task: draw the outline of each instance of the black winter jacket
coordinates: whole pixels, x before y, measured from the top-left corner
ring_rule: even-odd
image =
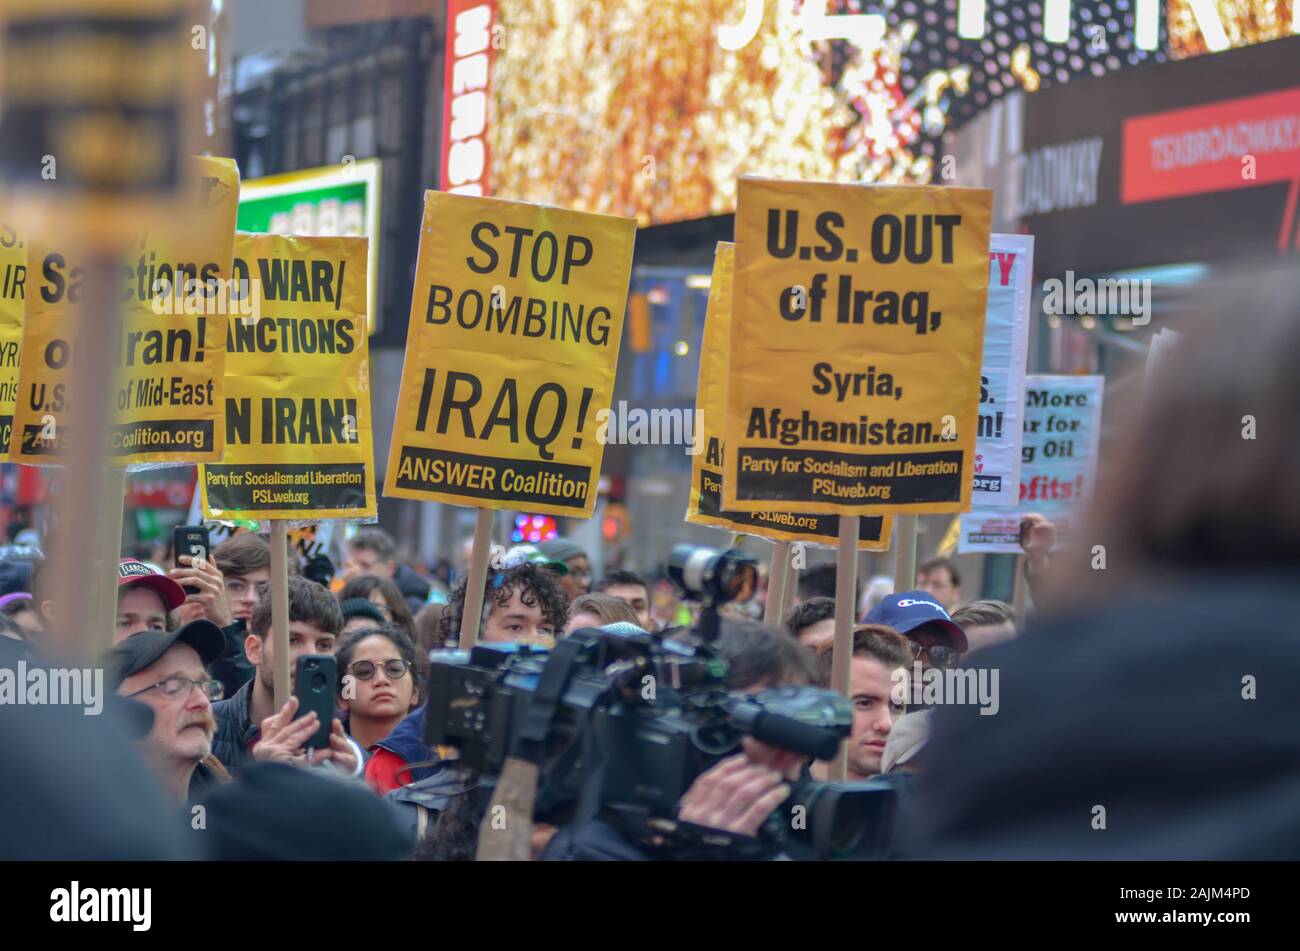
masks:
[[[250,703],[253,680],[250,679],[231,696],[213,705],[213,714],[217,722],[217,729],[213,741],[212,752],[232,775],[236,775],[241,768],[254,760],[248,746],[257,735],[260,729],[259,725],[250,722]]]

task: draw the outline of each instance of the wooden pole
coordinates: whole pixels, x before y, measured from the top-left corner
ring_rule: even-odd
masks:
[[[773,545],[767,581],[767,590],[764,617],[764,624],[780,626],[784,611],[784,600],[786,581],[789,570],[791,543],[786,541],[778,541]]]
[[[471,650],[478,638],[491,544],[491,535],[493,524],[493,510],[479,508],[476,512],[476,519],[467,585],[459,634],[458,650]]]
[[[93,642],[94,653],[98,655],[112,646],[115,630],[112,620],[117,613],[117,567],[121,551],[125,486],[125,470],[114,467],[106,467],[100,490],[101,496],[100,514],[104,521],[105,540],[97,552],[91,587],[93,588],[92,601],[96,606],[94,617],[102,620],[89,628],[87,635]]]
[[[799,574],[799,569],[792,564],[787,567],[785,583],[781,604],[781,618],[785,616],[793,605],[796,599]]]
[[[270,525],[272,622],[271,636],[274,647],[274,667],[273,676],[275,713],[279,711],[291,696],[290,667],[287,524],[281,520],[273,520]]]
[[[847,699],[850,695],[850,677],[852,653],[852,633],[856,616],[856,590],[859,525],[860,517],[840,515],[836,578],[836,606],[834,630],[834,647],[832,657],[831,688]],[[830,765],[829,776],[830,780],[845,780],[847,773],[847,739],[841,746],[836,758]]]
[[[917,515],[900,515],[895,520],[895,546],[894,591],[898,593],[913,590],[916,586]]]
[[[50,571],[45,574],[41,595],[55,601],[57,614],[46,640],[47,650],[56,657],[91,659],[103,645],[113,642],[116,609],[116,567],[121,545],[121,496],[113,513],[106,517],[100,506],[113,479],[108,448],[112,425],[116,374],[112,361],[122,319],[119,250],[100,248],[90,250],[82,299],[71,321],[72,345],[80,357],[79,367],[69,376],[67,410],[58,425],[67,430],[50,432],[54,444],[65,446],[50,549]]]
[[[533,810],[539,778],[539,766],[522,759],[507,757],[488,810],[480,824],[476,859],[482,861],[529,861],[532,857]]]

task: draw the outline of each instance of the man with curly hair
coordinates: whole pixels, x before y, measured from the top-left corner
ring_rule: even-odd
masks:
[[[486,581],[481,622],[478,637],[479,641],[530,643],[551,647],[562,633],[567,619],[568,603],[553,571],[541,563],[525,562],[489,572]],[[383,793],[430,776],[439,768],[439,757],[423,742],[426,705],[401,721],[389,736],[379,742],[365,769],[366,780],[376,791]],[[441,619],[443,642],[448,644],[459,638],[468,578],[464,579],[453,592]]]
[[[479,641],[528,643],[551,647],[562,633],[568,617],[568,602],[555,573],[541,562],[526,562],[488,573],[478,637]],[[468,579],[466,577],[454,590],[441,620],[444,643],[452,644],[459,639]]]

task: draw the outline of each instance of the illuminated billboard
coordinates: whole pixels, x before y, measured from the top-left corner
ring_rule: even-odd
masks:
[[[463,79],[446,92],[458,98],[463,136],[452,135],[450,144],[468,143],[461,156],[491,155],[486,177],[492,195],[612,214],[635,215],[645,225],[734,211],[736,179],[745,174],[848,182],[929,182],[933,158],[923,150],[923,121],[931,137],[942,131],[942,94],[960,76],[940,78],[909,96],[903,92],[901,58],[918,25],[889,26],[884,15],[847,14],[840,3],[742,0],[495,0],[491,20],[481,3],[454,2],[447,29],[449,61],[465,62]],[[486,117],[477,116],[478,69],[489,57],[491,70]],[[472,134],[486,125],[486,144],[472,144]]]
[[[1296,30],[1293,0],[682,0],[448,0],[442,188],[637,217],[643,226],[734,212],[736,180],[742,176],[869,183],[913,183],[954,180],[942,164],[942,137],[1014,90],[1028,93],[1173,57],[1183,59],[1287,36]]]
[[[1282,38],[1300,32],[1300,21],[1297,17],[1297,0],[1168,0],[1166,13],[1170,56],[1175,59],[1183,59]]]

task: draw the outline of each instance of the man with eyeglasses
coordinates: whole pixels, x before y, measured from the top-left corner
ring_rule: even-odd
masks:
[[[221,698],[221,684],[209,676],[206,667],[220,656],[225,642],[221,630],[211,622],[200,618],[172,632],[145,630],[118,643],[106,653],[103,663],[109,684],[119,695],[147,705],[153,712],[153,727],[143,742],[144,755],[167,795],[176,802],[186,802],[199,787],[230,778],[221,764],[212,754],[212,743],[216,728],[211,702]]]
[[[926,708],[926,704],[922,702],[922,677],[925,670],[932,669],[944,670],[955,666],[961,654],[968,649],[967,639],[960,626],[953,622],[946,609],[928,593],[920,590],[887,595],[866,617],[866,623],[884,625],[903,635],[910,643],[914,659],[912,670],[912,690],[908,702],[909,711]]]

